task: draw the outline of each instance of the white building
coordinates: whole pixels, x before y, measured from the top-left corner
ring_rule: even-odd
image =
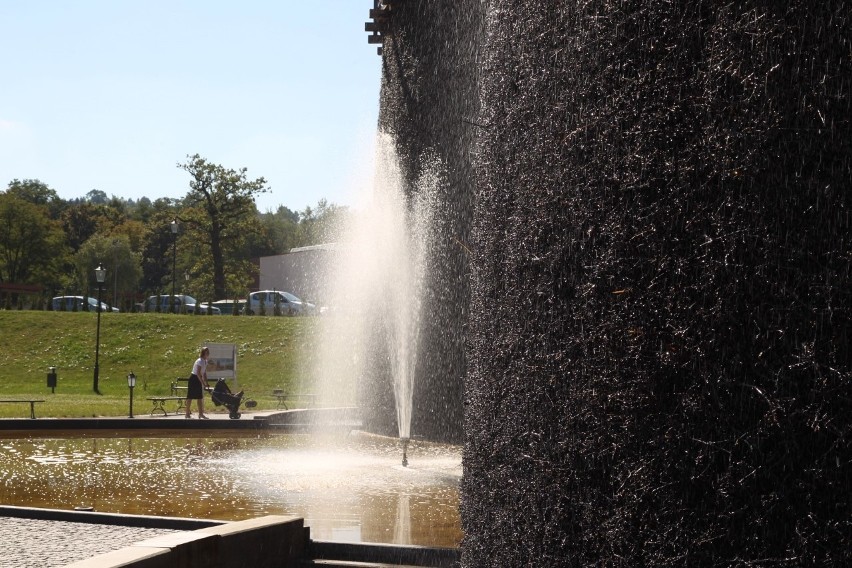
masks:
[[[301,299],[309,301],[319,306],[327,304],[328,287],[326,274],[337,249],[335,243],[324,244],[291,249],[287,254],[259,258],[259,277],[258,282],[260,290],[276,290],[289,292],[297,296]]]

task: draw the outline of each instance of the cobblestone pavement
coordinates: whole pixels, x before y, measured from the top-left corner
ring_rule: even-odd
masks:
[[[3,543],[3,552],[0,556],[0,567],[33,567],[44,568],[64,565],[118,549],[149,538],[178,531],[167,529],[145,528],[59,521],[53,521],[6,517],[0,517],[0,537]]]

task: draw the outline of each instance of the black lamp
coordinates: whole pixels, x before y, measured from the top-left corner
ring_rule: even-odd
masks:
[[[135,387],[136,383],[136,378],[135,374],[131,371],[127,376],[127,381],[129,389],[130,396],[129,397],[129,418],[133,418],[133,391]]]

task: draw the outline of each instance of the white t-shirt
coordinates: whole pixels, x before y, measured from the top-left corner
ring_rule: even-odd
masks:
[[[192,373],[199,377],[203,379],[206,372],[207,362],[204,358],[199,357],[195,362],[193,366]]]

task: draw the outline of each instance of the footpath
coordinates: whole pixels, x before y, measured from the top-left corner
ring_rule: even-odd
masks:
[[[0,534],[3,538],[4,552],[0,557],[0,567],[47,567],[62,566],[127,546],[141,540],[175,532],[175,529],[124,526],[92,523],[81,524],[77,522],[0,516]],[[0,507],[0,515],[4,514]]]

